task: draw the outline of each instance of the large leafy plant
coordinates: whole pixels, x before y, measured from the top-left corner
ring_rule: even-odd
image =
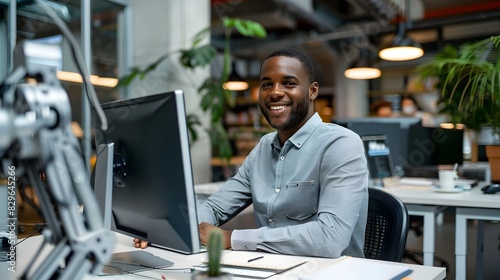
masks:
[[[495,133],[500,133],[500,34],[472,43],[464,43],[458,49],[448,46],[439,53],[434,60],[422,64],[417,67],[423,77],[433,76],[440,78],[437,86],[441,91],[441,97],[439,101],[442,105],[441,113],[449,114],[453,123],[464,123],[468,128],[479,131],[482,125],[490,125]]]
[[[233,154],[228,135],[223,123],[224,110],[229,106],[233,107],[235,102],[231,91],[224,89],[221,85],[228,81],[229,74],[231,70],[231,56],[230,47],[231,35],[234,29],[243,36],[248,37],[265,38],[268,34],[261,24],[253,21],[234,18],[223,18],[223,24],[225,32],[223,55],[223,63],[222,72],[219,78],[211,77],[205,80],[197,90],[202,95],[200,106],[203,111],[211,113],[211,128],[206,130],[210,136],[212,145],[218,156],[222,158],[229,159]],[[195,35],[192,45],[187,49],[182,49],[167,53],[143,69],[136,68],[132,68],[130,74],[120,79],[118,86],[123,86],[128,85],[136,78],[144,79],[150,72],[156,69],[161,62],[175,54],[180,54],[179,59],[180,63],[186,68],[194,71],[197,67],[206,67],[211,65],[215,58],[218,51],[214,46],[209,43],[203,43],[205,37],[210,35],[210,28],[206,28]],[[191,114],[187,118],[189,131],[193,142],[198,138],[195,127],[201,124],[197,115]]]

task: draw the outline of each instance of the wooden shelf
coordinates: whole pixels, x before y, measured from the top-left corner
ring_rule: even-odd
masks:
[[[212,158],[211,161],[211,165],[214,166],[240,166],[243,162],[245,160],[246,156],[234,156],[230,158],[229,162],[225,160],[227,159],[216,158]]]

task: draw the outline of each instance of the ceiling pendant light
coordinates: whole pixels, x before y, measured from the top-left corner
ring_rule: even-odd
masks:
[[[383,49],[379,52],[379,58],[390,61],[401,61],[412,60],[423,56],[424,52],[421,46],[411,38],[407,36],[404,27],[404,23],[400,23],[399,31],[397,35],[393,39],[390,46]]]
[[[349,68],[344,71],[345,77],[352,79],[374,79],[380,77],[381,73],[380,69],[376,68],[373,62],[370,58],[369,51],[366,49],[362,49],[358,57],[350,64]]]
[[[410,19],[411,15],[410,9],[411,5],[409,1],[410,0],[406,0],[404,3],[407,8],[403,10],[406,20],[401,20],[397,26],[397,32],[390,45],[380,50],[379,55],[380,58],[385,60],[392,61],[404,61],[416,59],[423,56],[424,52],[421,46],[406,34],[406,26],[409,26],[411,23]]]
[[[222,87],[227,90],[234,91],[242,91],[248,89],[249,86],[247,82],[242,79],[237,72],[235,63],[233,61],[232,66],[232,70],[228,78],[227,82],[223,83]]]

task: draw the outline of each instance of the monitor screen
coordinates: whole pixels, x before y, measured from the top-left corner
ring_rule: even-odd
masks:
[[[95,175],[94,188],[98,201],[105,201],[101,196],[106,193],[102,188],[111,186],[111,210],[104,210],[105,221],[108,213],[111,217],[111,229],[129,236],[149,241],[152,245],[187,254],[200,252],[200,245],[196,212],[196,202],[194,190],[184,98],[182,90],[175,91],[103,104],[102,107],[108,120],[109,128],[105,131],[96,131],[96,146],[99,152],[97,159],[95,174],[102,173],[107,174],[107,180]],[[107,145],[107,149],[101,148]],[[109,147],[113,152],[109,153]]]

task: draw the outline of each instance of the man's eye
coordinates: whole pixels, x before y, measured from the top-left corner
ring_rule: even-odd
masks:
[[[283,83],[283,84],[287,86],[292,86],[296,84],[293,82],[288,81]]]

